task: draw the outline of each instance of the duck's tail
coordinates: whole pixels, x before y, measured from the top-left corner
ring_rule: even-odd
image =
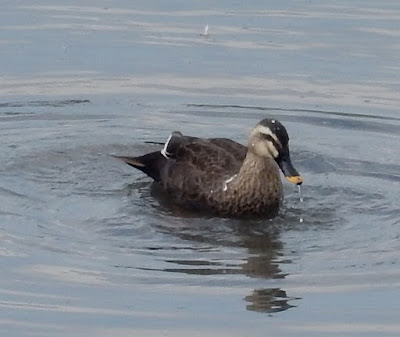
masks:
[[[127,164],[143,172],[152,178],[157,182],[160,182],[161,179],[160,176],[161,171],[165,164],[167,159],[158,151],[156,152],[149,153],[142,156],[137,157],[115,156],[113,155],[112,157],[119,159],[123,161]]]

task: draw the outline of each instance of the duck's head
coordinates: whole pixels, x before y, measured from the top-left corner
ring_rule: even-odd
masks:
[[[288,181],[295,184],[299,185],[303,183],[303,179],[291,163],[289,149],[289,136],[284,126],[278,121],[274,119],[264,119],[257,124],[251,132],[249,136],[249,150],[259,157],[270,158],[274,158]]]

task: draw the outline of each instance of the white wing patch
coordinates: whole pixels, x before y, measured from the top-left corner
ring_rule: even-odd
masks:
[[[231,177],[224,181],[223,186],[223,191],[227,191],[228,187],[228,184],[234,180],[236,178],[237,174],[236,174]]]
[[[163,156],[167,159],[169,159],[170,154],[171,155],[167,150],[169,143],[172,137],[172,133],[168,138],[162,150],[160,151]]]

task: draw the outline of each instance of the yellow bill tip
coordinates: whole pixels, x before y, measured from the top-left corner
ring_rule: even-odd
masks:
[[[287,176],[286,179],[290,182],[294,184],[295,184],[299,185],[303,183],[304,180],[302,176],[298,175],[300,176]]]

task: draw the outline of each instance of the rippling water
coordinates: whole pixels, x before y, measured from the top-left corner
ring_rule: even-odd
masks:
[[[2,276],[0,283],[0,334],[10,336],[265,336],[266,331],[275,336],[399,336],[400,329],[398,321],[400,277],[400,196],[399,35],[400,4],[396,1],[297,2],[282,1],[234,3],[223,1],[218,3],[166,1],[161,3],[89,1],[54,1],[6,1],[0,14],[0,163],[0,253]],[[278,218],[254,221],[195,217],[175,211],[146,176],[112,158],[112,154],[138,155],[158,148],[145,142],[164,141],[172,130],[205,137],[225,136],[244,143],[251,128],[263,117],[276,117],[289,129],[292,161],[305,178],[302,204],[293,185],[285,184],[286,200]],[[207,23],[209,36],[201,36]]]

